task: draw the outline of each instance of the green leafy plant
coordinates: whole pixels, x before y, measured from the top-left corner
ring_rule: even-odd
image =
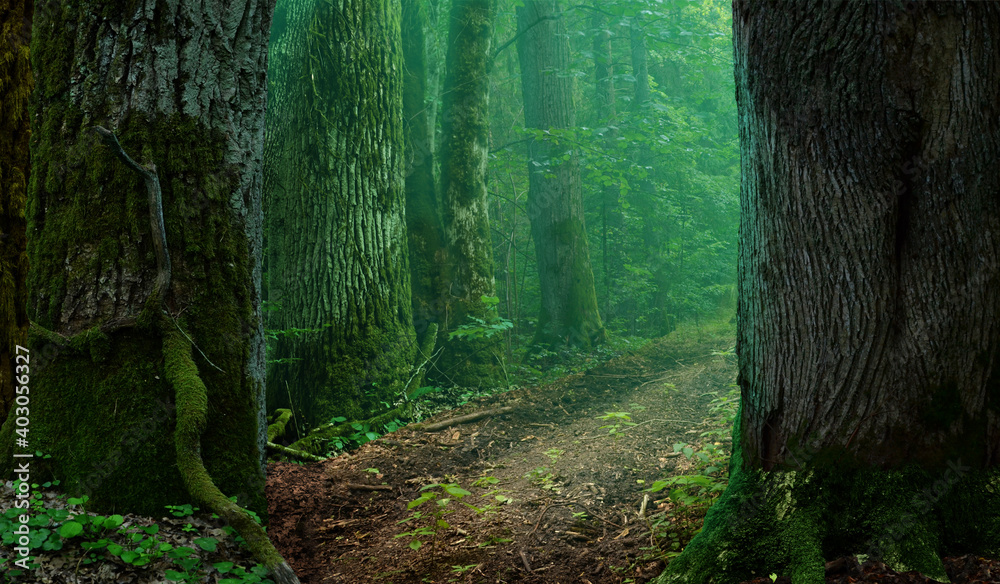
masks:
[[[500,317],[497,313],[498,297],[482,295],[480,300],[486,307],[486,318],[480,318],[468,314],[469,322],[458,326],[455,330],[449,333],[449,340],[457,337],[471,339],[488,338],[513,328],[513,321]]]
[[[417,527],[410,531],[395,535],[395,538],[410,537],[411,541],[409,547],[414,550],[420,549],[425,543],[424,538],[431,537],[432,546],[436,542],[438,534],[442,530],[450,528],[450,524],[443,519],[445,515],[454,512],[447,507],[453,498],[459,501],[472,493],[460,487],[457,483],[434,483],[421,488],[419,497],[408,503],[407,508],[412,509],[419,507],[427,503],[433,503],[430,512],[414,511],[410,517],[399,522],[399,524],[429,520],[427,524]],[[471,508],[477,509],[473,506],[465,504]]]
[[[558,476],[549,471],[548,467],[541,466],[533,469],[524,475],[524,477],[537,486],[546,490],[557,491],[557,486],[556,481]]]
[[[617,412],[606,412],[605,415],[597,417],[596,419],[612,422],[599,427],[599,429],[608,429],[608,434],[616,439],[625,435],[624,430],[629,427],[638,425],[631,421],[630,412],[623,411]]]

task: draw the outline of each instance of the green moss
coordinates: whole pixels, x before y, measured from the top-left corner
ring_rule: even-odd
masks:
[[[52,472],[72,490],[83,490],[80,480],[98,466],[131,431],[120,417],[151,418],[150,402],[172,403],[172,396],[163,386],[162,363],[150,317],[159,313],[159,307],[143,307],[156,273],[145,184],[86,129],[92,124],[108,125],[105,110],[80,111],[66,96],[60,82],[49,79],[36,96],[36,107],[45,110],[35,147],[28,220],[34,236],[28,250],[32,268],[29,283],[32,317],[43,326],[71,336],[86,328],[95,332],[76,337],[72,350],[62,352],[47,371],[32,380],[49,404],[32,422],[32,430],[47,439],[40,447],[53,453]],[[144,116],[136,112],[114,130],[125,150],[141,164],[155,163],[161,183],[167,242],[174,263],[170,307],[186,316],[185,330],[216,368],[198,354],[210,400],[203,450],[205,464],[222,489],[265,517],[266,511],[257,437],[257,386],[246,370],[257,319],[253,308],[252,269],[245,230],[230,208],[229,195],[237,190],[241,170],[223,159],[230,139],[221,131],[208,130],[201,120],[180,115]],[[169,434],[158,434],[148,445],[135,450],[94,488],[92,503],[97,507],[149,513],[188,498],[174,467]],[[143,316],[134,332],[97,333],[94,315],[77,312],[69,322],[63,311],[67,296],[99,297],[101,319]],[[41,43],[35,57],[41,70],[60,71],[73,53],[64,45],[66,35],[54,34]],[[138,286],[119,288],[118,280],[142,282]],[[97,289],[110,286],[113,295]]]
[[[916,570],[934,579],[948,581],[940,557],[967,553],[1000,556],[1000,495],[995,487],[1000,483],[997,469],[975,470],[954,459],[945,471],[930,471],[915,465],[893,470],[838,466],[827,462],[834,459],[820,454],[800,456],[805,465],[800,469],[766,472],[743,468],[742,453],[738,447],[732,459],[729,487],[707,514],[704,527],[679,557],[673,560],[657,583],[695,583],[741,581],[772,573],[791,577],[794,583],[824,583],[824,561],[845,555],[862,554],[879,558],[897,571]],[[738,444],[740,416],[732,436]]]

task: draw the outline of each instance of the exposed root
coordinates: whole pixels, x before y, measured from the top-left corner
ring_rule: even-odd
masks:
[[[269,570],[271,576],[277,584],[298,584],[299,580],[281,555],[276,550],[262,528],[246,511],[226,497],[214,483],[204,466],[200,451],[200,439],[207,422],[206,415],[208,403],[206,390],[191,355],[192,348],[190,343],[174,326],[165,314],[160,321],[166,377],[175,389],[177,420],[175,435],[176,453],[178,468],[188,491],[195,500],[211,509],[234,527],[244,539],[256,559]]]

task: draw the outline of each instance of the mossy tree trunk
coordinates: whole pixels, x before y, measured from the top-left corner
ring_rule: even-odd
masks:
[[[405,146],[404,153],[407,234],[411,281],[411,299],[415,332],[421,346],[434,346],[426,336],[438,334],[443,316],[443,307],[441,267],[443,263],[444,248],[442,228],[434,176],[434,155],[432,130],[428,122],[430,107],[426,90],[426,76],[425,58],[427,41],[424,33],[427,6],[420,0],[402,0],[402,44],[404,59],[403,94],[402,102]],[[422,363],[432,355],[417,355]]]
[[[775,572],[799,583],[824,582],[824,560],[853,553],[879,557],[897,570],[914,570],[947,581],[940,556],[969,553],[1000,557],[1000,356],[1000,100],[1000,6],[990,3],[805,2],[798,4],[738,0],[734,6],[735,71],[743,164],[738,347],[742,399],[729,487],[707,516],[705,527],[668,569],[660,582],[733,582]]]
[[[560,73],[569,71],[569,46],[560,7],[556,1],[532,0],[517,9],[518,23],[517,51],[520,65],[526,127],[544,132],[552,131],[555,135],[538,137],[528,144],[529,178],[528,214],[536,252],[541,292],[541,305],[533,344],[552,347],[567,346],[588,347],[604,339],[605,331],[599,314],[584,222],[579,164],[570,142],[559,138],[558,133],[574,127],[574,77]]]
[[[269,408],[291,407],[299,421],[312,428],[337,416],[361,420],[384,408],[383,403],[398,399],[410,374],[416,349],[412,319],[406,233],[403,164],[401,9],[398,0],[346,0],[338,4],[312,0],[284,0],[276,13],[271,50],[272,105],[268,118],[269,298],[278,308],[267,323],[271,330],[308,329],[314,332],[279,337],[272,357],[285,362],[274,365],[268,372]]]
[[[29,47],[33,6],[32,0],[9,0],[0,14],[0,424],[4,420],[14,401],[16,373],[25,372],[24,363],[17,363],[17,346],[26,344],[28,321],[26,309],[26,280],[28,267],[25,237],[25,207],[30,166],[28,144],[30,134],[28,104],[33,84],[29,59]]]
[[[495,318],[496,312],[481,300],[483,296],[495,297],[492,245],[488,213],[486,174],[489,151],[489,89],[490,49],[496,0],[455,0],[451,6],[446,78],[444,86],[443,125],[441,148],[441,178],[446,259],[443,276],[446,320],[441,328],[443,352],[437,366],[451,382],[461,386],[496,386],[502,382],[502,334],[485,337],[456,337],[449,340],[448,335],[464,324],[471,324],[470,317],[486,322]]]
[[[144,179],[124,165],[90,128],[101,124],[116,133],[123,147],[142,163],[156,166],[162,191],[167,243],[173,259],[173,278],[164,304],[179,326],[198,348],[196,361],[208,391],[207,424],[200,451],[209,473],[223,492],[261,514],[265,513],[263,460],[265,436],[263,381],[264,347],[260,313],[261,173],[267,37],[273,5],[269,0],[115,4],[86,0],[72,3],[45,3],[35,11],[31,55],[36,84],[33,100],[32,169],[28,199],[29,315],[40,327],[29,340],[32,351],[29,449],[53,455],[46,467],[69,493],[88,493],[95,508],[156,514],[166,505],[191,501],[177,468],[173,437],[174,391],[165,378],[161,336],[155,319],[159,298],[143,313],[158,276]],[[3,437],[11,439],[11,425],[6,424]]]

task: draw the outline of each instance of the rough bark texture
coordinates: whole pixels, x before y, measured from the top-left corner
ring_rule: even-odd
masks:
[[[182,313],[185,331],[198,347],[210,405],[202,455],[209,472],[222,490],[259,513],[266,512],[263,490],[263,334],[259,312],[260,192],[267,38],[273,4],[266,0],[161,3],[150,1],[121,5],[87,0],[70,4],[51,2],[35,7],[32,65],[36,73],[28,227],[30,315],[42,328],[32,335],[31,447],[52,455],[47,467],[70,493],[88,492],[95,507],[154,514],[167,504],[191,501],[175,465],[172,435],[173,395],[165,380],[156,322],[135,322],[155,283],[157,268],[151,239],[147,192],[139,175],[126,168],[89,128],[98,124],[110,128],[138,162],[157,165],[162,191],[167,241],[173,256],[173,279],[166,301],[171,313]]]
[[[455,0],[451,7],[446,77],[444,89],[443,129],[441,147],[441,175],[444,233],[447,253],[443,273],[447,306],[442,334],[443,352],[437,366],[451,382],[461,386],[497,386],[502,380],[500,334],[487,338],[446,338],[459,326],[470,323],[469,316],[486,322],[496,315],[480,298],[495,296],[491,232],[489,227],[486,175],[489,150],[489,57],[495,7],[494,0]]]
[[[586,347],[603,340],[606,334],[599,315],[584,223],[579,166],[571,145],[547,135],[529,142],[529,218],[536,251],[541,291],[541,306],[534,341],[537,345],[558,346],[572,345]],[[520,63],[526,127],[543,131],[568,129],[574,127],[573,76],[558,74],[569,70],[569,47],[559,5],[551,1],[529,1],[517,9],[519,36],[516,44]]]
[[[424,29],[426,22],[425,7],[420,0],[402,0],[402,42],[404,61],[403,94],[402,102],[405,144],[404,153],[407,234],[410,265],[412,310],[415,332],[422,347],[428,340],[428,333],[436,334],[443,319],[443,307],[441,267],[444,251],[442,228],[434,179],[434,157],[432,145],[432,131],[428,122],[430,106],[426,93],[425,40]],[[414,380],[409,389],[418,388],[420,380]],[[431,355],[417,355],[421,361]]]
[[[28,104],[33,84],[29,58],[32,10],[33,0],[6,0],[0,8],[0,423],[5,418],[13,403],[16,376],[29,371],[24,362],[17,363],[17,346],[26,344],[28,321],[26,309],[26,280],[28,267],[25,237],[25,208],[29,170],[28,142],[30,135]]]
[[[1000,7],[992,3],[762,2],[737,0],[734,12],[736,80],[743,168],[738,351],[742,402],[729,488],[706,518],[706,525],[660,581],[737,581],[773,571],[799,582],[824,582],[823,560],[853,552],[879,556],[898,571],[915,570],[946,581],[940,555],[1000,555],[1000,478],[995,471],[1000,443],[1000,326],[1000,167]]]
[[[277,13],[271,52],[274,106],[268,114],[269,300],[279,305],[268,324],[271,330],[308,329],[316,332],[279,337],[273,358],[293,361],[277,364],[268,373],[268,395],[270,408],[291,406],[298,421],[311,428],[338,416],[361,420],[398,398],[409,375],[416,349],[413,333],[404,207],[402,97],[402,56],[400,36],[400,5],[398,0],[347,0],[331,3],[308,0],[288,0]]]

